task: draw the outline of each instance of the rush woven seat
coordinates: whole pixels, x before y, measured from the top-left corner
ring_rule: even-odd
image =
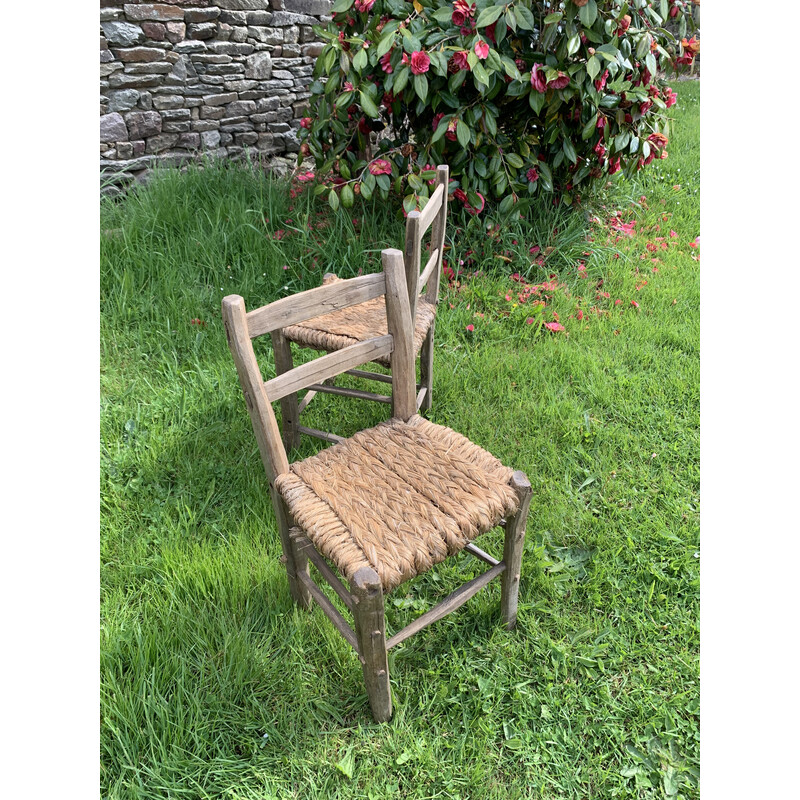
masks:
[[[383,273],[333,282],[248,312],[241,296],[228,296],[222,301],[223,322],[268,480],[292,599],[305,609],[315,601],[359,656],[372,713],[377,722],[388,720],[393,712],[387,651],[464,604],[495,578],[500,578],[500,610],[503,623],[510,630],[516,623],[525,528],[531,496],[531,486],[523,472],[514,472],[489,453],[452,429],[430,422],[418,414],[412,315],[402,251],[386,250],[382,252]],[[390,358],[393,418],[345,439],[331,436],[335,445],[290,466],[272,403],[285,400],[300,391],[380,358]],[[310,319],[370,303],[379,298],[384,300],[386,328],[376,328],[375,335],[263,380],[251,339],[272,334],[276,361],[286,340],[279,332]],[[384,594],[462,550],[490,566],[392,636],[387,635]],[[505,527],[502,561],[480,549],[473,541],[499,524]],[[352,627],[311,576],[311,563],[352,614]]]
[[[463,549],[470,541],[493,528],[518,509],[519,499],[509,482],[514,471],[455,431],[415,415],[406,422],[393,418],[289,467],[290,471],[277,477],[275,483],[296,523],[300,525],[319,552],[331,560],[349,581],[361,567],[373,568],[387,592]]]
[[[444,249],[448,196],[449,168],[443,165],[436,168],[435,188],[422,210],[410,212],[407,217],[403,261],[412,322],[411,332],[414,358],[419,361],[420,380],[416,387],[416,408],[423,412],[431,409],[433,386],[433,352],[435,324]],[[340,304],[334,308],[323,304],[317,316],[298,321],[272,332],[276,373],[281,376],[293,368],[292,345],[333,353],[387,334],[386,302],[381,295],[356,304]],[[297,447],[301,433],[334,442],[341,437],[299,424],[301,415],[318,394],[330,394],[390,404],[393,399],[386,394],[333,385],[332,381],[309,385],[309,390],[301,400],[296,392],[282,398],[281,409],[283,442],[287,450]],[[352,377],[385,385],[391,382],[391,377],[380,371],[368,370],[344,370]],[[374,363],[391,370],[390,355],[385,353],[370,360]],[[329,272],[323,279],[323,287],[347,283]],[[422,243],[429,230],[431,235],[425,249]]]
[[[384,296],[363,303],[316,317],[281,329],[285,338],[301,346],[328,352],[337,351],[347,346],[388,333]],[[413,341],[415,355],[418,355],[433,323],[437,306],[420,296],[414,322]],[[337,276],[330,274],[323,279],[323,285],[329,285],[340,280]],[[388,368],[390,364],[390,356],[384,356],[374,360],[379,364]]]

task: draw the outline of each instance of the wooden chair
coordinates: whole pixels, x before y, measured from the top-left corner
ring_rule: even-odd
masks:
[[[449,170],[448,166],[438,166],[436,178],[436,188],[422,212],[410,212],[407,219],[404,258],[407,288],[411,306],[414,353],[420,360],[420,382],[416,396],[417,408],[424,412],[431,408],[433,383],[433,349],[435,318],[441,275],[446,223]],[[387,333],[386,307],[383,296],[345,308],[330,309],[322,307],[323,314],[292,324],[271,333],[277,374],[281,375],[291,370],[293,365],[290,343],[331,353]],[[390,404],[391,398],[384,394],[346,388],[320,382],[311,385],[301,401],[295,392],[284,397],[281,403],[283,441],[287,450],[296,446],[301,433],[337,443],[341,437],[312,428],[300,425],[300,415],[318,393],[329,393]],[[359,379],[391,383],[391,377],[383,373],[354,369],[346,373]],[[430,228],[431,235],[426,262],[422,268],[422,241]],[[335,274],[329,273],[324,276],[323,285],[341,282]],[[373,359],[379,366],[390,367],[388,354]]]
[[[501,577],[501,617],[507,628],[515,626],[522,554],[531,487],[524,473],[514,471],[458,433],[424,419],[417,412],[411,311],[402,252],[392,249],[382,251],[383,273],[367,275],[319,287],[248,312],[241,296],[226,296],[222,305],[225,328],[266,472],[277,520],[291,594],[296,602],[307,609],[313,597],[360,658],[374,720],[387,721],[392,713],[387,650],[462,605],[495,577]],[[390,356],[394,417],[290,466],[271,402],[372,360]],[[290,326],[325,309],[342,309],[385,296],[388,332],[322,356],[264,382],[253,349],[252,338]],[[403,629],[387,638],[384,611],[384,594],[463,549],[491,566]],[[475,538],[499,525],[505,525],[504,552],[499,561],[473,544]],[[310,560],[353,615],[352,628],[308,574]],[[349,587],[336,575],[331,564],[343,575]]]

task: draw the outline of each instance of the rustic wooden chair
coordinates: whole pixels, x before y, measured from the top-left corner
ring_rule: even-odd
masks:
[[[424,419],[417,412],[411,313],[402,252],[390,248],[382,253],[384,271],[322,286],[248,312],[241,296],[227,296],[222,304],[225,328],[266,472],[277,520],[291,594],[296,602],[307,609],[313,597],[360,658],[374,720],[387,721],[392,713],[387,650],[456,609],[497,576],[501,578],[501,616],[508,629],[516,623],[521,562],[531,488],[526,476],[509,468],[458,433]],[[390,357],[394,417],[299,462],[289,464],[271,401],[380,357]],[[250,340],[317,315],[321,309],[343,309],[384,295],[389,331],[318,358],[264,382]],[[455,591],[442,602],[387,639],[384,612],[384,594],[463,549],[489,564],[490,568]],[[506,526],[503,559],[499,561],[473,544],[475,538],[499,525]],[[310,560],[353,615],[353,629],[308,574]],[[346,578],[349,588],[338,578],[329,562]]]
[[[407,218],[404,257],[407,287],[411,306],[414,353],[420,360],[420,382],[416,396],[417,408],[424,412],[431,408],[433,383],[433,349],[435,318],[441,275],[446,223],[449,170],[448,166],[438,166],[436,177],[436,187],[423,211],[409,213]],[[387,324],[384,297],[376,297],[371,300],[335,310],[322,306],[323,314],[287,326],[271,333],[277,374],[281,375],[291,370],[293,365],[290,343],[331,353],[387,333]],[[311,385],[302,400],[294,393],[285,396],[281,402],[283,441],[287,450],[297,445],[301,433],[337,443],[341,437],[299,424],[300,415],[318,393],[328,393],[390,404],[391,398],[386,395],[319,382]],[[391,383],[391,376],[378,372],[353,369],[346,373],[364,380]],[[426,262],[422,268],[422,242],[429,228],[431,233]],[[381,355],[373,359],[379,366],[390,367],[389,355]],[[323,285],[341,282],[335,274],[329,273],[324,276]]]

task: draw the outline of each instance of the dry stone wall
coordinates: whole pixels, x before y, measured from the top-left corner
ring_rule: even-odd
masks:
[[[294,163],[300,119],[306,114],[313,63],[322,48],[311,27],[328,21],[331,0],[163,0],[157,3],[100,0],[100,172],[105,186],[117,186],[133,179],[143,179],[155,164],[178,166],[205,153],[228,158],[242,157],[247,151],[279,171]]]

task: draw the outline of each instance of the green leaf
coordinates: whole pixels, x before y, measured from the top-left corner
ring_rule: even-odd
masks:
[[[517,31],[517,19],[513,8],[509,8],[505,14],[505,20],[506,26],[512,30],[515,34]],[[500,27],[502,28],[502,24]]]
[[[581,137],[584,140],[588,139],[592,134],[596,128],[596,124],[598,119],[598,114],[595,114],[586,124],[582,130]]]
[[[649,33],[645,33],[638,41],[636,47],[636,56],[642,61],[650,51],[650,49],[652,38]]]
[[[504,7],[501,5],[493,5],[482,10],[478,16],[476,23],[476,28],[486,27],[490,25],[498,19],[504,11]]]
[[[352,208],[354,201],[354,193],[352,188],[349,183],[343,186],[341,192],[341,201],[342,205],[346,208]]]
[[[411,193],[406,196],[403,201],[403,207],[406,212],[409,213],[416,209],[417,203],[417,199],[415,194]]]
[[[563,12],[555,12],[547,15],[544,19],[544,24],[547,25],[560,21],[563,15]]]
[[[569,138],[570,137],[564,137],[562,144],[562,148],[566,156],[573,164],[577,163],[577,154],[574,146]]]
[[[589,59],[587,63],[587,72],[591,80],[595,80],[600,71],[601,67],[600,60],[593,54]]]
[[[506,153],[506,159],[509,164],[515,168],[518,169],[522,168],[524,163],[522,159],[518,154],[514,153]]]
[[[487,86],[489,85],[489,78],[487,73],[484,67],[478,62],[473,69],[473,74],[477,82]]]
[[[375,118],[379,117],[379,109],[370,97],[363,90],[359,94],[359,99],[361,107],[365,114],[371,118]]]
[[[360,187],[360,194],[362,198],[366,200],[370,200],[372,196],[372,189],[365,182],[361,182]]]
[[[335,190],[331,189],[328,197],[328,201],[331,208],[335,213],[339,209],[339,198]]]
[[[655,57],[653,53],[649,52],[645,59],[645,64],[654,79],[656,76],[657,70],[657,66]]]
[[[497,71],[504,69],[504,64],[496,50],[490,48],[486,61],[486,66]]]
[[[503,199],[499,205],[499,209],[500,213],[504,214],[510,211],[514,204],[514,200],[513,195],[509,194]]]
[[[355,757],[349,750],[335,766],[338,770],[349,779],[352,779],[355,765]]]
[[[424,101],[427,97],[428,89],[428,82],[426,76],[423,74],[414,75],[414,89],[419,98]]]
[[[463,149],[466,149],[470,143],[471,139],[471,132],[467,125],[460,119],[457,124],[456,131],[457,138]]]
[[[391,180],[390,176],[385,174],[380,174],[382,175],[375,176],[377,184],[382,190],[387,191],[391,188]]]
[[[537,114],[541,111],[545,103],[546,94],[533,90],[529,93],[529,103],[533,111]]]
[[[392,88],[393,95],[398,95],[403,90],[407,84],[409,75],[409,69],[407,66],[403,66],[397,73]]]
[[[446,23],[450,22],[452,15],[452,8],[449,6],[437,9],[436,11],[429,15],[434,19],[441,23]]]
[[[395,39],[394,32],[387,35],[384,35],[380,41],[376,52],[379,59],[392,49]]]
[[[587,4],[579,8],[579,17],[581,22],[585,27],[590,28],[594,23],[597,17],[598,10],[596,0],[590,0]]]
[[[354,0],[336,0],[330,11],[331,14],[341,13],[349,9],[353,4]]]
[[[570,37],[567,41],[567,54],[571,56],[579,49],[581,43],[579,34],[575,33],[574,35]]]
[[[515,6],[514,10],[517,22],[520,28],[527,30],[533,30],[535,27],[535,21],[532,13],[529,8],[520,4]]]
[[[538,162],[537,168],[539,175],[539,182],[546,191],[551,192],[553,189],[552,174],[548,165],[547,165],[542,162]]]
[[[432,144],[436,142],[444,136],[447,130],[449,123],[452,118],[452,115],[446,115],[440,120],[436,129],[433,134],[431,140]]]
[[[356,54],[353,60],[353,68],[360,73],[364,67],[368,64],[368,59],[367,52],[362,47]]]

